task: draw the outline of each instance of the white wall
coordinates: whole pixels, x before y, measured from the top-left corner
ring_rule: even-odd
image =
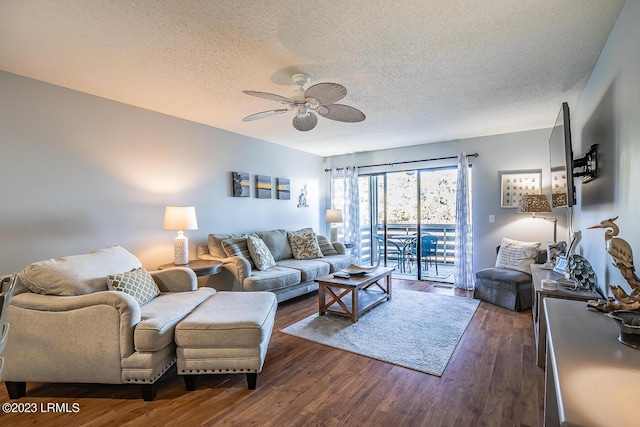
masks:
[[[80,253],[117,244],[124,246],[138,256],[147,268],[154,269],[160,264],[173,260],[173,239],[175,232],[162,230],[164,207],[171,204],[196,206],[199,230],[186,232],[194,258],[196,244],[205,243],[209,232],[237,232],[277,228],[296,229],[309,226],[324,232],[325,173],[321,157],[213,128],[6,73],[0,73],[0,275],[18,271],[32,261]],[[277,177],[289,178],[291,182],[291,200],[257,199],[253,192],[255,174]],[[252,183],[252,196],[248,198],[231,198],[231,171],[250,172]],[[303,184],[307,184],[309,208],[297,208],[297,199]]]
[[[543,193],[550,194],[550,180],[548,142],[551,128],[533,131],[514,133],[415,146],[398,149],[359,153],[329,158],[326,163],[327,167],[339,167],[349,165],[359,166],[453,156],[463,152],[468,154],[478,152],[480,157],[470,159],[472,167],[474,246],[474,271],[495,265],[495,249],[503,236],[518,240],[544,242],[553,240],[553,222],[535,219],[528,215],[516,213],[516,208],[500,208],[500,190],[499,171],[542,169]],[[443,160],[439,161],[365,169],[361,172],[370,172],[456,165],[458,160]],[[558,239],[566,239],[566,208],[554,210],[554,214],[558,219]],[[495,215],[495,223],[488,222],[489,215]],[[557,111],[551,115],[554,122]]]
[[[589,260],[597,274],[600,288],[604,290],[607,284],[621,285],[626,283],[616,268],[611,265],[612,260],[605,250],[603,229],[588,230],[588,227],[610,217],[620,216],[616,223],[620,228],[620,237],[628,241],[636,252],[636,260],[640,251],[640,146],[640,25],[640,1],[631,0],[626,2],[577,105],[572,112],[572,128],[575,154],[579,155],[592,144],[599,143],[599,178],[589,183],[577,185],[578,206],[575,214],[574,229],[582,231],[583,239],[579,251]]]

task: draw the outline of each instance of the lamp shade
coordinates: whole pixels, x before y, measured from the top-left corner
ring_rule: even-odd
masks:
[[[168,230],[174,230],[178,231],[183,230],[198,230],[195,208],[191,206],[166,206],[163,224],[163,229]]]
[[[328,223],[341,223],[343,222],[343,218],[341,209],[327,209],[325,218],[325,222]]]
[[[521,200],[520,204],[517,211],[520,213],[550,213],[551,209],[547,197],[544,195],[524,195]]]

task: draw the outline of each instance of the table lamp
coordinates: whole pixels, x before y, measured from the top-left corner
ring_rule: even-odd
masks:
[[[194,207],[186,206],[167,206],[165,210],[163,229],[178,231],[178,235],[174,239],[174,264],[179,265],[185,265],[189,263],[188,244],[188,238],[183,234],[183,230],[197,230],[197,221]]]
[[[331,242],[337,242],[337,227],[334,227],[333,224],[338,223],[343,223],[343,218],[341,209],[327,209],[326,211],[325,222],[331,224]]]
[[[554,225],[554,229],[553,242],[557,241],[557,217],[545,217],[547,216],[537,217],[536,214],[541,213],[551,213],[551,209],[546,195],[526,194],[521,199],[517,212],[520,213],[532,213],[533,218],[540,218],[553,221]]]

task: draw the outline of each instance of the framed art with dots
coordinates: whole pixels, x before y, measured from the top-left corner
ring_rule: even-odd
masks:
[[[501,185],[501,208],[517,208],[522,198],[525,194],[541,194],[541,170],[528,170],[526,171],[511,171],[499,172]]]

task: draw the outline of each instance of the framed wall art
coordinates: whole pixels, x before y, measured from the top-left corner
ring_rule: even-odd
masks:
[[[541,170],[528,170],[526,171],[511,171],[499,172],[501,187],[501,208],[517,208],[523,196],[527,194],[541,194]]]
[[[234,197],[250,197],[249,190],[250,192],[249,173],[239,172],[232,172],[232,193]]]
[[[256,175],[256,194],[257,198],[264,199],[270,199],[272,196],[272,183],[271,176]]]
[[[290,200],[290,180],[287,178],[276,178],[276,188],[277,198],[283,200]]]

